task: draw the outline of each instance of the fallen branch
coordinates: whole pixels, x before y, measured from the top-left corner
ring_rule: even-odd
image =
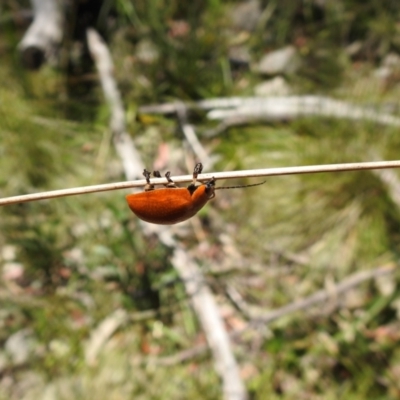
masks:
[[[202,327],[213,355],[217,372],[221,378],[223,387],[223,395],[226,400],[247,400],[247,392],[240,376],[239,369],[232,352],[231,345],[216,303],[200,268],[188,254],[188,251],[178,244],[176,242],[168,228],[153,225],[150,232],[148,224],[142,223],[145,234],[156,234],[163,244],[174,249],[171,261],[178,273],[185,286],[186,291]],[[123,162],[126,175],[129,176],[129,170],[136,175],[141,164],[140,156],[134,148],[134,143],[126,138],[124,112],[118,89],[112,73],[113,67],[111,56],[106,45],[94,30],[88,30],[88,42],[90,50],[94,57],[99,74],[105,96],[112,111],[111,128],[113,132],[114,144]],[[111,333],[116,325],[106,326],[106,335],[102,334],[99,340],[93,339],[89,344],[89,354],[86,358],[93,363],[101,346]],[[129,153],[134,154],[135,159],[133,166]],[[144,180],[141,185],[137,183],[125,187],[143,186]]]
[[[261,169],[214,173],[200,174],[197,181],[207,181],[214,177],[216,180],[225,179],[248,178],[287,175],[332,172],[353,171],[400,168],[400,160],[393,161],[382,161],[370,162],[320,165],[291,167]],[[143,179],[136,181],[129,181],[65,189],[11,197],[0,199],[0,206],[33,201],[62,197],[123,189],[145,186],[146,181]],[[173,177],[174,182],[179,183],[184,183],[191,182],[193,178],[191,174],[182,176]],[[156,185],[163,185],[169,182],[164,178],[152,178],[152,183]],[[134,172],[139,167],[131,167]],[[126,162],[130,161],[127,158]]]
[[[185,286],[186,291],[206,335],[208,345],[212,353],[217,371],[222,379],[224,398],[242,400],[247,399],[246,390],[240,376],[239,368],[232,352],[230,340],[229,336],[225,328],[223,320],[220,315],[217,305],[211,292],[207,284],[204,276],[197,264],[188,256],[186,251],[182,248],[176,248],[171,261],[178,272]]]
[[[370,121],[386,125],[395,126],[400,126],[400,118],[387,114],[381,113],[365,107],[360,107],[347,102],[330,99],[325,97],[308,95],[309,96],[299,96],[279,97],[250,99],[245,103],[233,109],[215,109],[209,112],[207,116],[209,119],[216,120],[244,117],[243,118],[267,120],[287,120],[307,116],[331,117],[345,119]]]
[[[18,48],[21,54],[22,61],[25,67],[31,69],[38,69],[45,61],[50,59],[57,54],[62,40],[63,34],[64,20],[63,5],[61,0],[31,0],[34,18],[32,23],[19,44]]]
[[[361,271],[351,275],[329,289],[322,289],[303,299],[301,299],[272,311],[253,316],[251,323],[253,325],[262,323],[263,324],[267,324],[288,314],[298,311],[307,309],[313,306],[320,305],[332,298],[336,298],[367,280],[389,274],[393,273],[395,266],[393,265],[386,265],[388,266],[381,267],[371,270]]]
[[[386,113],[382,113],[371,108],[359,106],[343,101],[336,100],[326,97],[320,96],[306,95],[304,96],[270,97],[247,97],[217,98],[194,102],[183,103],[187,109],[196,109],[211,110],[207,115],[208,119],[213,120],[223,120],[224,126],[228,127],[237,124],[241,124],[258,121],[290,120],[306,116],[314,116],[340,118],[355,120],[363,120],[396,127],[400,126],[400,118]],[[139,113],[147,113],[174,114],[176,111],[176,103],[167,103],[167,104],[144,106],[139,108]],[[224,127],[222,126],[217,129],[218,133]]]
[[[393,273],[395,269],[395,265],[389,265],[371,270],[358,272],[346,278],[336,285],[327,289],[320,290],[305,298],[297,300],[289,304],[274,310],[256,316],[249,322],[245,328],[232,331],[229,336],[233,339],[239,337],[253,327],[270,324],[276,320],[298,311],[304,311],[314,306],[319,306],[324,302],[332,298],[343,294],[366,281]],[[199,345],[167,357],[162,358],[157,360],[157,364],[168,366],[186,361],[205,353],[209,350],[206,345]]]
[[[90,53],[93,58],[100,77],[100,81],[102,86],[104,95],[111,111],[110,125],[113,136],[114,145],[123,165],[124,172],[127,179],[135,179],[141,176],[144,166],[129,134],[126,130],[125,113],[120,93],[114,78],[114,68],[112,60],[107,47],[97,32],[93,29],[88,29],[87,34],[88,46]]]

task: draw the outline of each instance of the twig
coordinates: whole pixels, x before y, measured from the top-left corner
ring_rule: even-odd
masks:
[[[227,284],[225,288],[225,292],[227,296],[231,301],[236,308],[247,318],[251,318],[252,312],[251,308],[243,298],[242,296],[237,290],[234,286]]]
[[[85,347],[85,359],[88,364],[91,365],[95,364],[97,357],[104,345],[108,340],[115,332],[118,328],[128,320],[128,316],[126,312],[121,309],[117,309],[111,314],[106,317],[99,325],[96,329],[91,332],[91,336],[88,342]]]
[[[187,109],[185,105],[181,102],[176,102],[176,112],[181,129],[187,141],[193,152],[198,160],[202,160],[203,164],[206,169],[211,168],[212,164],[211,160],[208,154],[198,139],[195,130],[192,125],[188,123],[187,113]]]
[[[214,177],[216,179],[228,179],[260,177],[301,174],[330,172],[353,171],[400,168],[400,160],[394,161],[385,161],[338,164],[331,164],[308,166],[273,168],[224,172],[201,174],[198,178],[199,181],[207,181]],[[123,189],[145,186],[147,181],[143,180],[121,182],[58,190],[10,197],[0,199],[0,206],[33,201],[62,197]],[[180,183],[192,182],[192,175],[184,175],[182,176],[173,177],[174,182]],[[155,178],[151,181],[156,185],[163,185],[169,182],[164,178]]]
[[[319,305],[325,301],[329,300],[332,295],[336,296],[344,293],[359,285],[367,280],[394,273],[395,265],[389,265],[371,270],[358,272],[348,277],[329,290],[321,290],[303,299],[297,300],[285,306],[258,316],[251,320],[245,328],[232,331],[230,334],[230,338],[237,338],[250,328],[262,324],[267,325],[280,318],[297,311],[304,310],[316,305]],[[199,345],[170,356],[159,359],[157,363],[161,365],[171,365],[183,362],[205,353],[208,350],[206,345]]]
[[[319,305],[328,300],[333,296],[337,296],[346,292],[359,285],[363,282],[370,279],[393,273],[394,269],[394,265],[386,265],[388,266],[381,267],[371,270],[361,271],[349,276],[335,286],[315,292],[315,293],[303,299],[301,299],[272,311],[253,317],[252,325],[262,323],[267,324],[290,313],[291,313],[309,308],[315,305]]]
[[[190,348],[186,349],[172,355],[156,359],[151,359],[155,364],[163,366],[171,366],[179,364],[188,360],[190,360],[198,356],[206,353],[209,349],[206,344],[201,344]]]

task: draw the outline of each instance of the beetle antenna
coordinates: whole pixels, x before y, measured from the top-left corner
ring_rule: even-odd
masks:
[[[244,188],[249,187],[262,185],[263,184],[267,182],[265,181],[257,183],[245,185],[231,186],[227,186],[215,187],[215,190],[222,189],[229,189]]]

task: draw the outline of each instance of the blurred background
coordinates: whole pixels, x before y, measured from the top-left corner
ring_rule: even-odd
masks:
[[[181,124],[190,124],[208,159],[208,171],[216,171],[399,159],[400,39],[400,2],[393,0],[252,0],[248,1],[70,0],[62,4],[62,35],[45,54],[25,50],[23,41],[34,15],[28,0],[3,0],[0,7],[0,197],[125,180],[125,171],[111,140],[110,114],[86,40],[86,28],[95,28],[104,39],[113,57],[115,78],[123,101],[127,130],[147,169],[189,175],[198,156],[187,143]],[[171,227],[170,232],[200,266],[213,293],[228,332],[241,332],[232,338],[234,353],[250,399],[396,399],[400,397],[400,312],[398,267],[400,247],[400,185],[397,171],[351,172],[267,178],[265,186],[221,192],[191,221]],[[145,232],[124,201],[129,189],[0,207],[0,400],[56,399],[221,399],[221,387],[203,332],[171,260],[172,250],[156,236]],[[298,113],[288,108],[278,117],[246,114],[240,118],[211,116],[214,106],[205,107],[202,100],[253,98],[251,109],[276,96],[287,106],[286,100],[311,98],[347,111]],[[331,294],[297,312],[285,312],[268,322],[269,313],[321,291]],[[338,287],[364,270],[370,276],[338,294]],[[184,118],[157,105],[186,104]],[[225,185],[255,183],[244,179],[220,183]]]

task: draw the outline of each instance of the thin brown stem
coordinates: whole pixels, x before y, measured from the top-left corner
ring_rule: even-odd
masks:
[[[207,181],[213,178],[217,179],[227,179],[260,177],[286,175],[331,172],[353,171],[400,168],[400,160],[393,161],[384,161],[340,164],[331,164],[308,166],[286,167],[224,172],[202,174],[198,176],[198,181]],[[146,180],[137,180],[82,187],[71,188],[25,195],[16,196],[0,199],[0,206],[47,199],[107,191],[117,190],[145,186]],[[179,183],[192,182],[193,178],[191,174],[182,176],[174,177],[174,182]],[[159,178],[151,180],[153,185],[164,185],[168,183],[167,178]]]

